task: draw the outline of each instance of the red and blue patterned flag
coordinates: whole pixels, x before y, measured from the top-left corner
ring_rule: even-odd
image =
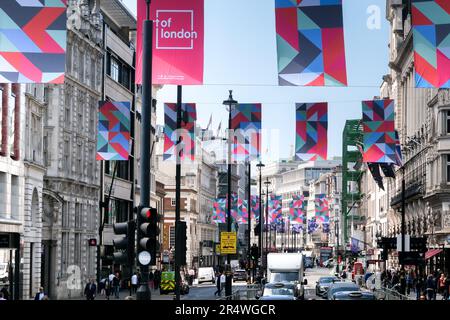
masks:
[[[276,31],[278,62],[278,71],[279,85],[284,86],[292,85],[301,86],[347,86],[347,81],[343,21],[342,0],[275,0],[276,18]]]
[[[173,103],[164,103],[165,116],[164,139],[164,149],[163,160],[180,161],[188,160],[195,161],[195,122],[197,118],[196,109],[196,105],[193,103],[188,103],[182,104],[181,129],[177,131],[177,104]]]
[[[259,223],[260,212],[259,201],[259,196],[257,195],[252,195],[251,198],[251,218],[254,219],[255,219],[256,223]]]
[[[325,194],[319,194],[315,196],[315,217],[317,221],[323,223],[321,224],[328,223],[329,223],[329,207],[328,200]]]
[[[231,126],[233,136],[232,151],[232,162],[247,162],[252,160],[259,159],[260,155],[261,115],[261,104],[238,104],[233,108],[231,113],[232,117]]]
[[[296,159],[300,161],[306,161],[327,160],[327,141],[328,119],[328,103],[296,103]]]
[[[289,218],[292,224],[303,224],[304,222],[304,195],[293,195],[292,200],[290,204]]]
[[[226,221],[226,214],[225,210],[226,206],[226,199],[224,198],[218,198],[213,204],[213,209],[212,222],[217,224],[220,223],[225,223]]]
[[[282,196],[279,196],[271,194],[269,198],[269,223],[276,223],[280,220],[282,219]]]
[[[362,101],[363,125],[363,129],[364,133],[363,138],[364,149],[363,158],[363,162],[368,163],[396,163],[396,143],[394,117],[394,101],[389,99],[382,100]]]
[[[412,0],[411,6],[414,49],[415,82],[417,88],[450,88],[450,42],[449,38],[450,30],[450,1],[446,0]]]
[[[0,83],[44,83],[63,84],[64,80],[66,63],[67,11],[67,0],[54,0],[50,1],[34,0],[1,0],[0,6]]]
[[[98,123],[97,148],[96,160],[103,160],[108,161],[117,160],[126,161],[129,159],[130,137],[130,102],[121,102],[104,101],[99,102]]]

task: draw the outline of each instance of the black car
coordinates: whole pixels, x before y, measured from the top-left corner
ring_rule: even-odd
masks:
[[[336,292],[333,296],[333,300],[377,300],[375,295],[371,292],[359,291],[351,292],[347,292],[343,291],[345,292]]]
[[[246,270],[238,269],[239,270],[235,270],[233,274],[233,280],[236,281],[247,281],[248,276]]]
[[[327,291],[331,284],[335,282],[340,281],[340,279],[336,277],[332,276],[328,277],[321,277],[316,283],[316,295],[318,296],[322,296],[326,295]]]

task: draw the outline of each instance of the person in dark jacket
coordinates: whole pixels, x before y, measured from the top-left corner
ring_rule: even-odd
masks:
[[[40,286],[39,291],[40,292],[36,293],[34,300],[44,300],[44,296],[45,297],[47,296],[45,295],[43,287],[41,287]]]
[[[120,277],[119,273],[116,273],[116,274],[112,280],[112,285],[114,294],[117,300],[118,299],[120,298],[119,294],[120,290]]]
[[[426,288],[427,296],[428,300],[435,300],[436,296],[436,282],[432,275],[430,274],[426,282]]]
[[[416,299],[419,300],[420,300],[421,296],[424,295],[425,285],[425,281],[424,277],[420,275],[416,280],[415,288],[416,290]]]
[[[4,286],[1,290],[0,292],[2,293],[5,300],[9,300],[9,294],[8,290],[6,286]]]
[[[93,278],[92,280],[91,278],[90,282],[87,283],[84,292],[84,294],[87,300],[94,300],[96,295],[96,289],[97,289],[96,285]]]

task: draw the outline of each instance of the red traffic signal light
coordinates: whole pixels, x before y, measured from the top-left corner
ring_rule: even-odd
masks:
[[[89,246],[97,246],[97,239],[93,238],[91,239],[89,239],[88,242]]]

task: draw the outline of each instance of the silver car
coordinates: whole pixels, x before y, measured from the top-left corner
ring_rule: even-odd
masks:
[[[334,300],[334,294],[338,292],[352,292],[361,291],[359,286],[357,284],[350,282],[336,282],[332,284],[331,284],[327,292],[327,299],[330,300]]]

